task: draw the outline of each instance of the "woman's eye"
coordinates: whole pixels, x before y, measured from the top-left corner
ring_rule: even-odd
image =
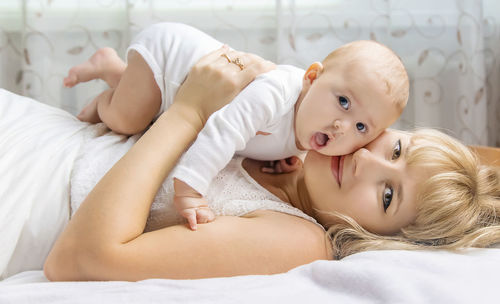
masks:
[[[361,132],[361,133],[365,133],[366,132],[366,128],[365,124],[364,124],[360,122],[356,123],[356,126],[357,130]]]
[[[386,212],[387,208],[390,206],[392,199],[393,195],[393,191],[392,187],[388,186],[386,186],[384,190],[382,199],[383,203],[384,212]]]
[[[350,109],[349,108],[349,104],[350,105],[349,101],[346,97],[342,96],[341,96],[338,98],[340,106],[346,110]]]
[[[393,149],[392,156],[391,160],[395,160],[399,158],[401,154],[401,142],[402,141],[398,140],[395,145]]]

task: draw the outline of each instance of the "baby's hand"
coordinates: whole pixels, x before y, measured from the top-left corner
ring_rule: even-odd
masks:
[[[209,207],[205,199],[198,192],[182,181],[174,178],[174,187],[175,189],[174,204],[177,210],[183,217],[187,219],[189,227],[194,231],[197,229],[197,223],[207,223],[212,221],[216,218],[213,212]]]
[[[200,223],[201,224],[210,222],[214,220],[215,216],[212,210],[208,206],[203,198],[183,197],[176,194],[174,198],[174,203],[178,211],[183,217],[187,219],[190,229],[194,231],[197,230],[197,224]]]
[[[262,167],[261,168],[261,172],[272,174],[276,174],[289,173],[295,171],[300,165],[300,160],[297,156],[293,156],[288,158],[274,161],[269,161]]]

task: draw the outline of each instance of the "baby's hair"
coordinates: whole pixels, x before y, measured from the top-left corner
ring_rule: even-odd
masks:
[[[372,233],[364,229],[351,218],[340,214],[332,214],[337,220],[328,230],[334,252],[334,257],[339,259],[354,253],[369,250],[396,249],[457,249],[471,247],[487,247],[500,242],[500,174],[498,168],[481,165],[477,156],[463,144],[449,136],[433,129],[421,129],[413,132],[407,156],[407,162],[409,167],[419,167],[431,173],[431,177],[424,181],[417,196],[417,215],[415,221],[394,235],[384,236]]]
[[[323,60],[323,64],[326,70],[330,65],[334,68],[336,60],[340,60],[345,63],[352,64],[361,64],[363,68],[368,68],[370,72],[375,73],[384,83],[386,87],[386,91],[387,95],[391,96],[395,105],[401,113],[406,105],[409,97],[409,80],[407,72],[400,58],[391,49],[384,45],[375,41],[369,40],[358,40],[346,44],[336,49]]]

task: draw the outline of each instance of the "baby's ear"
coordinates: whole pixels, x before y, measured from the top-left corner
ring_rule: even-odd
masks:
[[[311,64],[305,73],[304,78],[304,82],[310,84],[312,84],[319,76],[323,71],[323,67],[322,63],[318,62],[315,62]]]

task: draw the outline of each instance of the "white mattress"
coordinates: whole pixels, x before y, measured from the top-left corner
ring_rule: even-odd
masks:
[[[115,303],[119,304],[132,303],[279,303],[499,303],[497,293],[500,269],[500,249],[480,249],[461,254],[441,251],[437,252],[383,251],[359,253],[339,261],[319,261],[299,267],[285,274],[262,276],[246,276],[197,280],[174,280],[154,279],[137,282],[47,282],[41,272],[24,272],[8,279],[0,284],[0,303],[48,303]]]
[[[254,303],[258,302],[321,303],[475,303],[496,303],[500,269],[500,249],[475,249],[460,253],[441,251],[378,251],[359,253],[339,261],[319,261],[296,268],[285,274],[262,276],[246,276],[197,280],[173,280],[155,279],[136,282],[47,282],[40,269],[53,241],[67,221],[69,210],[69,176],[83,136],[88,136],[89,126],[83,123],[66,123],[75,119],[64,112],[32,101],[0,89],[0,168],[1,172],[0,193],[0,271],[4,276],[21,272],[0,282],[0,303],[169,303],[173,302],[192,303]],[[22,132],[29,127],[33,132]]]

